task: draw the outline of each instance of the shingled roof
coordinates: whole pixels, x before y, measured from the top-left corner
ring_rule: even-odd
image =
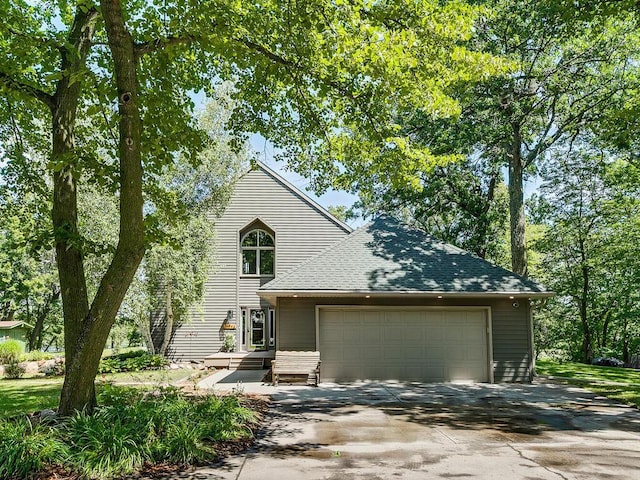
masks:
[[[497,295],[525,295],[531,297],[549,296],[553,294],[539,284],[509,271],[453,246],[436,241],[420,230],[410,227],[390,216],[382,215],[368,224],[353,232],[346,238],[292,271],[265,284],[259,291],[260,296],[284,296],[299,293],[304,295],[361,293],[384,294],[416,293],[422,294]]]

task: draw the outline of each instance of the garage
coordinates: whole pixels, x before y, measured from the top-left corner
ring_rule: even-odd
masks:
[[[321,381],[390,380],[440,382],[490,382],[489,311],[485,308],[472,308],[378,307],[365,308],[354,306],[319,306],[317,312],[317,339],[322,361]]]

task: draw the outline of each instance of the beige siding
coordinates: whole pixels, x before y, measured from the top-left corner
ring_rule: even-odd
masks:
[[[347,236],[348,231],[307,200],[264,170],[258,169],[248,173],[238,182],[227,209],[216,223],[216,261],[206,285],[206,291],[202,304],[193,310],[190,321],[176,330],[171,346],[171,354],[174,358],[202,360],[206,356],[220,350],[225,334],[221,326],[227,315],[228,310],[233,310],[238,326],[240,322],[240,307],[268,306],[255,294],[258,287],[272,278],[239,277],[239,234],[242,229],[258,218],[275,232],[275,273],[278,277]]]
[[[531,344],[529,318],[529,302],[525,300],[517,300],[520,306],[516,309],[512,307],[513,300],[494,303],[492,310],[494,355],[494,374],[497,382],[510,382],[531,381],[532,377],[531,365]]]
[[[494,382],[526,382],[531,380],[531,346],[528,302],[525,298],[518,300],[518,308],[513,307],[514,300],[473,298],[449,300],[386,298],[359,299],[355,298],[279,298],[278,303],[277,330],[277,350],[312,350],[316,349],[315,311],[316,305],[349,305],[430,306],[491,306],[492,334]]]
[[[342,306],[338,307],[320,307],[319,312],[319,349],[322,355],[321,381],[382,380],[441,381],[466,381],[489,382],[489,363],[487,343],[487,309],[483,307],[386,307]]]

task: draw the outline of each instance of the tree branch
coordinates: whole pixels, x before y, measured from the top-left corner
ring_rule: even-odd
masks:
[[[54,97],[43,90],[16,79],[11,76],[10,75],[0,71],[0,86],[13,92],[26,95],[40,101],[51,109],[55,106]]]
[[[172,36],[156,39],[146,42],[134,44],[134,51],[136,62],[143,56],[163,49],[167,47],[178,45],[187,45],[194,42],[199,38],[194,35],[188,34],[177,36]]]

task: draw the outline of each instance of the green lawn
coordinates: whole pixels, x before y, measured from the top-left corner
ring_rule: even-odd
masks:
[[[577,363],[557,363],[547,360],[537,360],[537,374],[562,379],[568,383],[580,386],[605,396],[640,408],[640,370],[588,365]]]
[[[55,378],[31,378],[15,380],[0,379],[0,418],[11,416],[22,413],[30,413],[47,408],[56,408],[63,380],[62,376]],[[109,381],[115,383],[129,383],[156,384],[174,382],[187,377],[194,372],[189,370],[163,370],[159,371],[149,371],[98,375],[97,382]]]

